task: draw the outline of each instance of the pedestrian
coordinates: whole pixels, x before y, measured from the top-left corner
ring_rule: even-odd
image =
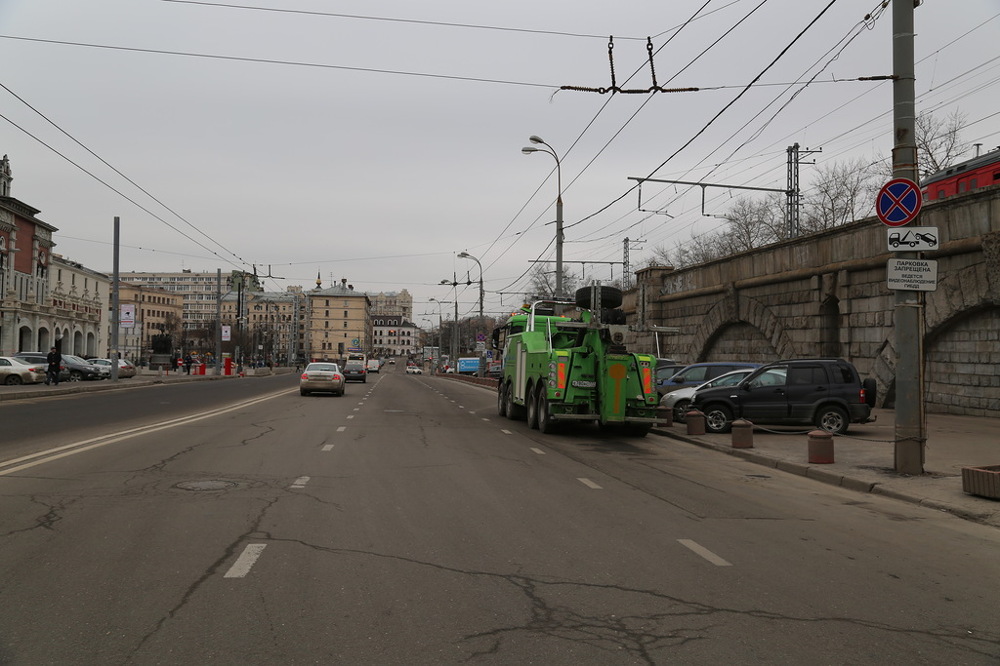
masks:
[[[58,386],[60,379],[61,365],[61,355],[57,348],[53,346],[47,356],[47,364],[48,362],[45,385],[53,384]]]
[[[185,370],[186,374],[190,375],[192,365],[194,361],[192,356],[189,352],[184,358],[184,362]]]

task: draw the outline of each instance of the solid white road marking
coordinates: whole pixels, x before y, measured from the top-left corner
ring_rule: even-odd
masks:
[[[678,539],[679,543],[680,543],[711,563],[717,566],[732,566],[732,564],[720,557],[716,555],[709,550],[692,540],[686,539]]]
[[[325,452],[331,451],[334,447],[334,445],[332,444],[328,444],[323,446],[321,450]]]
[[[168,429],[175,426],[195,422],[240,409],[293,392],[295,389],[278,392],[193,416],[187,416],[138,427],[69,444],[5,461],[0,464],[4,469],[0,470],[0,476],[7,475],[48,462],[63,458],[142,435]]]
[[[544,451],[537,448],[532,447],[530,450],[534,452],[539,455],[545,455]]]
[[[592,489],[602,489],[602,487],[590,480],[586,478],[580,478],[576,479],[588,487]]]
[[[229,570],[224,574],[224,578],[243,578],[248,574],[251,568],[260,556],[267,544],[249,544]]]
[[[304,488],[307,483],[309,482],[310,478],[309,476],[302,476],[297,478],[294,483],[289,487],[296,489]]]

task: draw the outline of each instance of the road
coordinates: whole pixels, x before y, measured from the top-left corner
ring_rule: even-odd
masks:
[[[176,384],[19,401],[0,405],[4,437],[0,450],[0,664],[754,664],[996,664],[1000,658],[1000,534],[995,529],[885,498],[855,493],[656,436],[631,440],[587,426],[547,436],[496,416],[494,392],[439,377],[403,375],[402,366],[385,366],[389,371],[349,385],[346,396],[300,396],[293,376]]]

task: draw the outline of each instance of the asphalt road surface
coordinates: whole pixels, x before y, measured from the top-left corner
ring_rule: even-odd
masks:
[[[299,396],[295,376],[188,383],[9,402],[0,405],[0,664],[20,664],[997,664],[1000,659],[1000,534],[994,529],[886,498],[859,494],[655,436],[637,439],[584,426],[547,436],[496,415],[494,392],[448,379],[405,374],[399,364],[362,383],[349,383],[346,396]]]

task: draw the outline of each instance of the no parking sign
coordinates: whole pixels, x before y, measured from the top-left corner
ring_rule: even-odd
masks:
[[[902,226],[914,220],[919,212],[922,204],[922,195],[917,184],[907,178],[896,178],[891,180],[882,187],[877,196],[876,207],[877,216],[885,224],[893,227]]]

